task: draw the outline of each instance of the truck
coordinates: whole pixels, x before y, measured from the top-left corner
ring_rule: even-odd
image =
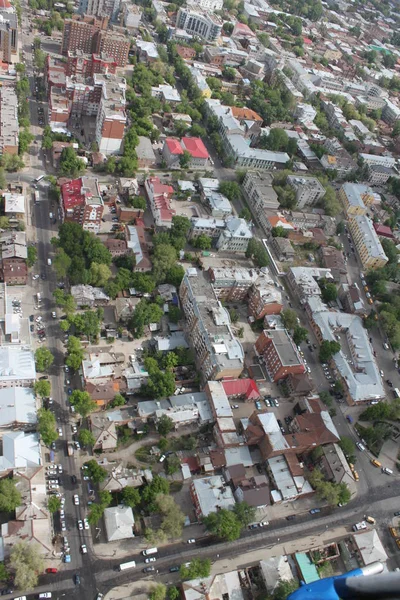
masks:
[[[120,564],[118,568],[120,572],[121,571],[131,568],[135,568],[136,566],[136,562],[134,561],[128,561],[130,562],[122,563]]]
[[[151,548],[142,551],[142,555],[147,556],[149,556],[157,553],[158,552],[158,548],[154,547],[156,548]]]
[[[68,456],[72,456],[74,453],[74,448],[72,444],[70,443],[68,443],[67,448]]]
[[[357,523],[354,525],[353,526],[353,531],[358,531],[367,529],[367,525],[365,521],[360,521],[362,522]]]
[[[37,204],[40,202],[40,195],[38,190],[37,189],[34,193],[34,203]]]

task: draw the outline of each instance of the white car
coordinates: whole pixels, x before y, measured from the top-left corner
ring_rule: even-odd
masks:
[[[59,485],[57,484],[49,484],[48,487],[49,490],[57,490],[59,489]]]
[[[55,476],[59,473],[57,471],[53,470],[47,472],[47,476]]]
[[[383,379],[384,376],[384,373],[382,369],[380,371],[380,375]]]
[[[187,541],[188,544],[193,544],[197,541],[193,538],[189,539]]]
[[[84,529],[88,530],[90,528],[89,523],[87,518],[84,518],[83,523],[84,521]]]
[[[62,520],[61,523],[61,529],[62,531],[66,531],[66,524],[65,520]]]
[[[75,441],[75,445],[77,450],[80,450],[80,443],[77,441]]]
[[[69,367],[67,366],[63,367],[65,368],[65,372],[68,373],[69,371]]]
[[[80,504],[79,496],[76,493],[73,497],[73,501],[76,506]]]
[[[61,474],[63,471],[62,465],[58,465],[58,472]]]
[[[32,274],[32,279],[35,280],[39,279],[39,275],[37,274],[33,275]]]
[[[60,509],[60,518],[63,519],[65,518],[65,511],[64,509]]]
[[[150,558],[146,558],[144,562],[147,564],[149,563],[156,562],[156,558],[154,557],[148,557]]]
[[[87,547],[84,543],[82,546],[81,544],[81,550],[82,554],[86,554],[88,552]]]
[[[51,315],[53,319],[56,319],[57,317],[56,312],[54,311],[52,311]]]
[[[76,434],[77,432],[77,427],[76,425],[72,425],[72,430],[73,434]]]
[[[60,501],[61,501],[61,507],[63,508],[65,505],[65,499],[63,496]]]
[[[62,430],[62,429],[60,426],[57,431],[58,431],[59,438],[60,437],[61,437],[63,433]]]
[[[83,522],[82,520],[78,520],[77,523],[78,528],[80,531],[83,530]]]

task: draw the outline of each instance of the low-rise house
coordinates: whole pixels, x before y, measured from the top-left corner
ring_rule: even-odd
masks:
[[[35,433],[26,434],[22,431],[4,433],[2,439],[2,454],[0,457],[0,473],[4,474],[12,472],[17,469],[21,471],[31,467],[38,467],[42,465],[42,460],[39,436]]]
[[[321,246],[319,251],[320,253],[322,265],[330,270],[331,273],[335,282],[339,283],[343,282],[347,282],[347,268],[343,253],[342,251],[332,246],[326,246],[328,247]]]
[[[278,556],[259,561],[260,571],[268,594],[272,594],[281,581],[290,581],[294,579],[294,576],[290,564],[288,556],[284,555],[285,556]]]
[[[259,475],[261,476],[256,476],[250,479],[244,479],[234,491],[234,495],[237,502],[246,502],[246,504],[258,510],[265,509],[270,503],[270,492],[267,479],[265,475]]]
[[[139,143],[135,150],[137,155],[139,168],[149,168],[154,166],[156,160],[154,151],[152,145],[151,140],[148,138],[143,136],[139,136]]]
[[[216,191],[211,191],[204,194],[205,202],[211,213],[211,216],[220,219],[226,218],[232,214],[232,207],[230,201],[222,194]]]
[[[127,323],[132,317],[134,313],[136,306],[140,303],[140,298],[130,298],[120,297],[115,299],[114,311],[115,319],[117,323]]]
[[[71,293],[75,300],[77,308],[90,307],[104,305],[108,303],[110,299],[105,293],[103,289],[90,286],[88,285],[80,284],[75,286],[71,286]]]
[[[273,248],[279,261],[283,262],[284,261],[290,261],[294,259],[296,253],[294,248],[290,240],[285,238],[280,237],[271,238],[273,239],[271,245]]]
[[[190,487],[190,493],[195,509],[196,515],[199,520],[221,509],[233,509],[236,502],[231,489],[225,483],[221,476],[214,476],[194,480]]]
[[[157,422],[164,414],[172,419],[175,428],[192,423],[202,424],[211,422],[212,418],[208,401],[204,392],[194,392],[196,393],[175,395],[160,401],[144,401],[138,403],[138,417],[144,421],[148,419],[152,419]]]
[[[19,429],[26,431],[35,428],[37,421],[37,409],[36,400],[32,388],[22,387],[11,387],[7,388],[0,388],[0,437],[4,430]]]
[[[134,526],[135,522],[132,510],[129,506],[117,506],[113,507],[109,507],[104,510],[104,521],[106,530],[107,540],[109,542],[121,541],[122,540],[131,539],[135,537],[134,530]]]
[[[119,393],[124,390],[124,386],[122,380],[116,380],[105,381],[93,383],[89,381],[85,387],[85,391],[89,393],[92,399],[96,403],[98,407],[104,407],[108,405],[115,397]]]
[[[290,396],[307,396],[313,389],[313,385],[307,373],[301,373],[297,374],[290,374],[285,381]]]
[[[195,238],[203,234],[213,239],[218,239],[221,233],[225,228],[226,224],[225,220],[221,219],[207,217],[200,218],[192,217],[191,222],[191,228],[189,232],[190,239]]]
[[[235,570],[230,572],[210,576],[206,578],[202,578],[186,581],[182,585],[182,592],[184,600],[198,600],[221,599],[244,600],[245,596],[242,590],[242,584],[239,576],[239,572]]]
[[[161,84],[156,87],[152,87],[151,95],[162,100],[162,101],[171,105],[171,106],[175,106],[181,102],[181,97],[179,93],[176,88],[168,84]]]
[[[347,312],[359,314],[364,314],[366,311],[366,306],[363,299],[362,294],[359,288],[356,282],[352,284],[343,283],[339,289],[339,296],[342,303],[346,311]]]
[[[103,243],[107,248],[111,254],[113,258],[124,255],[128,253],[128,249],[127,242],[124,240],[109,238]]]
[[[180,160],[186,151],[190,154],[189,168],[203,168],[207,166],[209,158],[208,152],[201,138],[184,137],[181,141],[173,138],[167,138],[165,141],[162,154],[167,166],[172,167],[180,167]]]
[[[385,565],[389,558],[379,537],[378,532],[374,529],[353,534],[352,539],[361,560],[361,565],[366,566],[378,562]]]
[[[157,47],[155,43],[147,41],[136,39],[136,46],[138,50],[139,60],[141,62],[145,62],[150,64],[159,60],[159,57]]]
[[[144,227],[139,226],[127,225],[125,229],[126,242],[128,250],[135,255],[136,260],[136,264],[134,268],[134,271],[146,272],[152,270],[152,265],[148,251],[148,243],[146,240],[146,235]]]
[[[93,446],[93,450],[99,450],[102,452],[116,451],[118,440],[116,425],[115,421],[108,419],[108,413],[92,413],[90,416],[90,429],[95,439],[95,442]]]

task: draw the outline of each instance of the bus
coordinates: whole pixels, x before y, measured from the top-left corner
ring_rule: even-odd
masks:
[[[394,388],[393,391],[394,397],[396,398],[400,398],[400,390],[398,388]]]
[[[121,571],[131,568],[135,568],[136,566],[136,562],[134,561],[128,561],[130,562],[122,563],[120,564],[118,568],[120,572]]]
[[[39,182],[43,179],[44,179],[45,176],[43,174],[34,179],[34,183],[38,183]]]

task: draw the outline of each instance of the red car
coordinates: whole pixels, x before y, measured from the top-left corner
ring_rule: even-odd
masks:
[[[47,568],[46,571],[46,573],[52,573],[54,574],[58,572],[57,568]]]

